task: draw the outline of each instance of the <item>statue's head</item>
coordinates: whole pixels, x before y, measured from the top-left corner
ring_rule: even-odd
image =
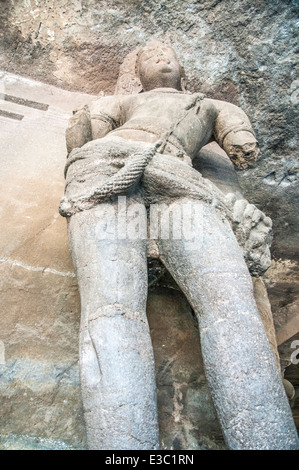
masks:
[[[138,53],[136,63],[136,72],[140,80],[143,87],[143,91],[148,91],[152,89],[163,87],[164,88],[168,87],[182,90],[182,81],[184,77],[184,71],[178,60],[175,51],[170,47],[165,44],[155,40],[154,40],[147,43]]]

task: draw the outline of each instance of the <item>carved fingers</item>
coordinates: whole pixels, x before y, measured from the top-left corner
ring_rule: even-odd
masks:
[[[227,202],[231,205],[232,210],[233,228],[234,232],[239,243],[242,246],[244,255],[248,268],[253,276],[258,276],[264,273],[269,267],[271,262],[270,247],[272,239],[272,220],[267,216],[253,204],[251,204],[245,199],[238,199],[232,194],[228,194],[226,197]]]

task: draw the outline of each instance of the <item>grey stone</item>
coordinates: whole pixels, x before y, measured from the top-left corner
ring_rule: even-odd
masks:
[[[298,86],[295,49],[297,45],[295,2],[269,2],[261,7],[260,3],[230,1],[226,3],[209,0],[195,4],[173,0],[162,5],[152,2],[137,4],[133,2],[110,2],[103,4],[91,0],[81,3],[76,1],[60,2],[51,2],[1,2],[1,68],[67,88],[96,93],[102,90],[111,94],[117,81],[119,64],[128,51],[145,42],[153,35],[165,38],[172,44],[183,61],[189,78],[187,85],[190,91],[202,91],[212,98],[228,100],[242,107],[249,114],[261,146],[260,158],[253,168],[237,174],[246,198],[273,219],[274,240],[271,248],[275,258],[266,275],[266,279],[276,324],[283,322],[287,304],[293,309],[298,305],[298,231],[296,169],[297,162],[296,109]],[[3,207],[6,232],[2,234],[3,256],[7,256],[6,248],[15,247],[19,241],[36,233],[51,220],[52,210],[63,184],[59,176],[62,169],[61,153],[57,152],[57,135],[43,129],[40,136],[51,135],[51,152],[47,145],[41,144],[37,153],[34,146],[37,136],[29,146],[28,131],[21,136],[15,132],[14,146],[6,142],[3,158],[14,174],[14,185],[9,185],[11,173],[4,172],[6,180],[3,190]],[[46,267],[68,272],[72,269],[68,258],[62,223],[57,219],[54,225],[34,239],[34,250],[28,241],[19,252],[13,252],[17,260],[28,266]],[[47,183],[50,165],[46,158],[47,154],[57,156],[55,165],[51,166],[51,174],[57,174],[58,187],[53,190],[52,182],[43,192],[53,196],[52,207],[40,194],[38,179],[39,169],[45,169],[39,180]],[[19,202],[30,203],[30,197],[51,214],[49,219],[41,217]],[[49,97],[45,86],[30,87],[29,99],[37,101]],[[14,164],[16,155],[27,156],[20,168],[24,178],[18,179],[18,169]],[[31,137],[43,122],[39,121],[31,130]],[[59,141],[63,152],[64,146],[62,133]],[[14,81],[5,84],[12,91]],[[77,106],[70,97],[68,103],[72,107]],[[42,154],[41,159],[34,163],[34,157]],[[34,179],[34,196],[30,193]],[[4,123],[2,131],[6,132],[8,126]]]
[[[212,98],[230,101],[247,111],[257,135],[261,150],[260,157],[254,167],[238,175],[244,196],[272,219],[274,235],[272,250],[275,260],[290,260],[298,264],[298,242],[299,220],[297,207],[298,189],[298,140],[296,127],[298,118],[297,33],[297,11],[296,2],[282,2],[278,0],[266,3],[230,0],[224,3],[213,0],[195,3],[173,0],[161,4],[153,1],[143,3],[114,1],[101,2],[90,0],[81,3],[76,0],[45,2],[41,0],[37,5],[32,2],[2,2],[0,41],[1,54],[0,68],[24,75],[64,88],[97,94],[101,92],[113,94],[118,78],[120,65],[127,54],[154,36],[172,44],[185,67],[188,89],[193,92],[200,91]],[[289,289],[279,292],[284,304],[289,303]],[[298,274],[291,288],[295,290],[298,281]],[[275,296],[271,290],[270,297],[272,302]]]
[[[258,276],[268,268],[270,263],[271,220],[253,205],[231,194],[224,195],[214,184],[205,179],[192,168],[191,161],[212,136],[238,168],[244,170],[254,163],[259,152],[259,147],[247,116],[240,108],[225,102],[207,99],[201,94],[189,94],[182,90],[182,69],[172,48],[157,41],[151,41],[136,54],[136,70],[143,89],[141,95],[104,97],[74,115],[67,133],[68,160],[66,166],[66,191],[60,205],[60,214],[68,218],[69,239],[80,292],[82,310],[80,352],[81,382],[89,449],[156,449],[158,445],[158,430],[152,349],[145,311],[146,289],[147,216],[146,207],[149,212],[149,237],[155,239],[159,257],[188,299],[198,318],[203,356],[208,381],[226,444],[230,449],[298,449],[299,442],[277,363],[272,351],[254,299],[252,282],[244,258],[252,274]],[[188,235],[177,236],[178,223],[186,205],[192,208],[188,220],[184,219],[184,231],[190,223]],[[161,218],[156,227],[158,233],[152,234],[152,208],[158,203]],[[131,227],[137,212],[139,216],[133,232],[120,226],[121,215]],[[172,220],[172,230],[165,236],[160,229]],[[126,203],[121,209],[120,200]]]

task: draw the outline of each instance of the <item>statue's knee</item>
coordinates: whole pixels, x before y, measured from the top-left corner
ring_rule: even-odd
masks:
[[[104,305],[98,308],[93,312],[89,314],[88,318],[88,322],[90,323],[102,318],[111,318],[120,317],[124,315],[126,311],[125,307],[121,304],[117,303],[112,303],[114,304],[110,304]]]
[[[118,320],[122,319],[127,320],[140,320],[144,322],[145,312],[133,310],[133,309],[123,304],[117,303],[109,304],[100,307],[88,316],[88,321],[89,325],[101,319],[109,319],[107,318]]]

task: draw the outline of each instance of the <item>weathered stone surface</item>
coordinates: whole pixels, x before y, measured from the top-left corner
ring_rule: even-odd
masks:
[[[2,403],[0,414],[0,449],[86,449],[86,435],[80,391],[78,359],[80,302],[68,245],[65,220],[58,215],[58,205],[64,183],[63,170],[66,152],[64,132],[73,107],[79,107],[94,97],[68,92],[2,72],[1,88],[7,95],[48,105],[48,109],[39,110],[1,99],[0,108],[25,116],[21,121],[1,116],[1,139],[3,152],[1,152],[1,220],[5,229],[0,232],[0,300],[3,314],[0,319],[0,392]],[[159,327],[153,327],[152,336],[157,351],[156,362],[158,381],[160,431],[162,438],[160,445],[164,448],[189,446],[193,448],[223,448],[224,444],[203,374],[197,331],[186,302],[178,292],[168,291],[150,294],[148,301],[149,318],[152,325],[159,320]],[[175,404],[171,385],[165,390],[164,366],[168,356],[171,361],[179,346],[184,352],[167,372],[167,382],[175,381],[177,393]],[[161,334],[162,329],[170,339],[165,354]],[[171,331],[172,314],[179,319]],[[197,352],[198,363],[193,360],[195,348]],[[191,336],[190,341],[185,342],[187,331]],[[151,280],[156,282],[157,268]],[[161,304],[162,297],[165,308]]]
[[[146,42],[152,36],[164,39],[173,45],[184,62],[190,90],[206,92],[210,97],[227,100],[239,105],[246,110],[252,122],[261,146],[260,160],[254,168],[238,174],[245,197],[272,218],[274,226],[273,253],[276,259],[293,259],[297,264],[299,219],[297,210],[298,184],[298,157],[296,153],[298,147],[296,127],[299,83],[296,74],[296,36],[298,27],[295,2],[278,0],[262,5],[257,1],[236,2],[232,0],[225,3],[212,0],[196,3],[175,0],[158,4],[151,2],[142,3],[113,1],[78,0],[58,1],[31,0],[27,2],[7,1],[1,2],[1,58],[0,67],[20,74],[24,74],[67,88],[96,93],[113,93],[119,67],[127,53]],[[283,303],[289,303],[288,294],[283,292]]]
[[[291,267],[295,263],[277,263],[273,262],[271,268],[265,275],[263,280],[259,277],[252,277],[255,299],[273,351],[273,352],[279,364],[279,355],[277,349],[277,343],[280,344],[279,337],[280,335],[283,341],[292,336],[295,329],[297,319],[296,314],[292,315],[288,323],[286,316],[279,311],[279,305],[276,305],[283,295],[282,288],[277,295],[277,302],[273,302],[272,307],[269,301],[268,292],[265,286],[265,281],[268,283],[268,290],[271,290],[271,279],[275,278],[277,283],[277,281],[287,280],[286,272],[286,265]],[[232,164],[225,153],[216,142],[212,142],[204,147],[199,153],[197,157],[194,161],[194,167],[200,171],[204,177],[210,179],[227,197],[231,197],[233,192],[233,197],[244,205],[242,191]],[[281,335],[278,330],[281,323],[285,326],[290,335],[286,334]],[[276,329],[275,329],[272,309],[275,308],[275,315]],[[294,283],[294,277],[291,276],[290,283]],[[278,291],[275,283],[274,292]]]
[[[273,252],[276,266],[280,265],[280,274],[277,278],[277,269],[271,268],[268,272],[268,286],[274,315],[279,323],[283,317],[280,308],[298,304],[298,183],[296,122],[296,108],[298,101],[298,85],[295,54],[297,28],[296,3],[275,1],[262,5],[258,2],[221,2],[210,0],[194,4],[183,1],[161,2],[125,2],[66,1],[68,2],[31,0],[27,2],[1,1],[1,68],[43,80],[67,88],[96,93],[102,90],[112,94],[118,75],[118,67],[125,55],[153,35],[169,39],[184,62],[191,91],[205,91],[210,97],[231,101],[241,106],[250,116],[261,146],[260,160],[254,168],[237,175],[247,198],[272,218],[274,225]],[[30,142],[26,132],[14,150],[20,157],[19,170],[13,166],[14,158],[5,158],[12,153],[10,140],[4,140],[4,174],[10,177],[6,170],[8,164],[19,182],[2,186],[9,200],[2,209],[6,211],[5,224],[16,230],[1,234],[9,252],[15,248],[15,240],[23,240],[22,229],[27,233],[40,229],[26,215],[30,208],[18,208],[19,193],[15,198],[15,188],[25,197],[30,191],[21,192],[25,179],[35,185],[26,175],[27,170],[34,177],[39,163],[32,167],[21,160],[24,146],[32,156],[35,151],[35,139]],[[48,243],[54,241],[49,231],[49,236],[41,249],[34,238],[34,255],[36,261],[45,251],[50,261],[57,251],[49,249]],[[40,147],[39,152],[43,159],[50,153]],[[9,110],[20,114],[20,107],[13,105]],[[57,264],[61,259],[62,251],[58,243]],[[31,261],[26,248],[23,253],[30,265]],[[49,263],[35,265],[40,268],[51,267]],[[8,108],[8,103],[1,102],[1,109]],[[66,272],[70,271],[71,265],[68,257]],[[45,184],[49,169],[47,165],[44,175]],[[14,132],[4,124],[5,133]],[[69,112],[74,106],[74,101],[70,100]],[[63,224],[57,217],[55,224]],[[62,179],[56,195],[63,185]],[[13,210],[16,218],[10,218]],[[48,193],[54,189],[49,185]],[[46,222],[52,221],[52,214]],[[25,227],[31,223],[30,229]]]
[[[118,74],[119,66],[126,54],[145,42],[152,36],[164,39],[173,45],[184,63],[190,90],[203,91],[213,98],[224,99],[239,105],[246,110],[254,125],[261,147],[261,158],[254,168],[238,174],[246,197],[272,218],[274,225],[273,252],[276,258],[296,258],[298,251],[296,237],[299,227],[299,220],[296,209],[298,189],[296,118],[298,99],[298,85],[295,53],[297,24],[295,2],[272,1],[262,5],[257,1],[236,2],[232,0],[226,3],[210,0],[192,4],[188,0],[157,3],[152,1],[143,3],[114,1],[76,0],[43,2],[31,0],[27,2],[1,2],[1,43],[2,53],[0,66],[14,72],[28,75],[63,87],[97,93],[103,90],[107,93],[113,93]]]
[[[206,373],[226,442],[230,449],[296,449],[298,445],[293,422],[279,372],[263,328],[252,294],[252,283],[247,271],[241,260],[242,254],[236,242],[225,225],[219,222],[209,207],[205,207],[199,246],[195,255],[182,247],[181,241],[170,243],[168,239],[159,241],[161,259],[179,284],[195,311],[198,319],[202,350]]]
[[[147,278],[146,239],[137,240],[110,238],[101,238],[100,223],[105,222],[107,232],[111,234],[114,223],[113,217],[108,220],[109,209],[114,209],[114,205],[103,203],[92,209],[75,214],[68,222],[69,240],[80,292],[81,304],[80,348],[80,365],[81,387],[87,434],[88,448],[92,450],[134,450],[157,449],[159,444],[155,374],[152,346],[146,314]]]
[[[298,429],[299,427],[299,391],[298,393],[299,385],[298,373],[299,355],[299,332],[279,347],[279,351],[281,359],[282,367],[286,367],[284,375],[286,380],[287,380],[292,384],[293,388],[292,392],[293,392],[292,398],[290,402],[293,413],[294,420]]]
[[[46,439],[46,447],[63,448],[83,448],[85,444],[85,431],[79,387],[78,353],[79,303],[76,280],[73,276],[49,272],[37,271],[12,262],[8,261],[0,264],[1,276],[1,305],[5,306],[6,315],[2,315],[0,321],[1,339],[5,348],[5,363],[0,366],[0,392],[1,396],[0,427],[0,448],[19,448],[20,446],[38,448],[39,440]]]
[[[240,108],[223,101],[206,99],[203,94],[189,94],[182,91],[182,71],[174,50],[158,41],[149,41],[137,56],[136,68],[144,93],[135,95],[117,95],[101,98],[74,115],[67,132],[68,159],[66,165],[66,189],[60,208],[60,214],[68,218],[68,229],[71,252],[78,281],[81,301],[80,369],[82,394],[89,449],[158,449],[158,429],[152,347],[145,312],[145,300],[147,293],[146,250],[148,207],[151,233],[152,225],[151,214],[154,202],[160,204],[161,218],[170,225],[170,211],[173,219],[172,232],[150,235],[157,243],[160,258],[185,294],[198,319],[206,374],[226,443],[229,449],[297,449],[299,442],[280,374],[254,300],[252,283],[244,258],[254,276],[268,269],[270,259],[267,235],[271,228],[271,220],[247,201],[233,197],[231,208],[225,205],[224,196],[209,180],[203,178],[190,164],[212,135],[238,168],[244,169],[253,164],[258,154],[258,146],[248,117]],[[189,237],[184,233],[175,233],[175,224],[182,223],[183,207],[192,207],[188,229]],[[134,237],[127,227],[121,229],[119,219],[121,212],[127,226],[135,219],[138,205],[138,233]],[[126,196],[125,209],[120,209],[119,196]],[[237,225],[235,238],[230,223]],[[247,352],[240,356],[240,347]],[[261,246],[257,254],[253,250]]]
[[[6,96],[1,95],[0,108],[7,110],[8,116],[1,116],[1,222],[3,229],[0,238],[0,300],[2,311],[0,322],[0,338],[2,349],[0,372],[1,417],[0,422],[0,446],[4,449],[59,448],[63,449],[84,448],[86,441],[79,384],[78,347],[80,304],[76,281],[68,248],[65,223],[59,215],[57,207],[63,185],[63,161],[61,157],[66,151],[64,134],[67,121],[74,103],[82,105],[89,96],[64,91],[1,72],[1,89]],[[11,113],[22,116],[21,120],[11,119]]]
[[[195,449],[224,449],[225,447],[221,431],[205,377],[204,368],[201,353],[197,322],[188,303],[180,291],[169,288],[157,287],[150,291],[147,306],[148,319],[153,343],[156,368],[160,435],[160,449]]]
[[[203,176],[211,181],[226,195],[226,199],[230,204],[232,208],[232,227],[239,243],[242,247],[245,259],[252,276],[258,277],[262,275],[269,267],[271,263],[271,256],[270,249],[272,238],[272,220],[256,207],[245,199],[238,181],[234,166],[226,154],[216,142],[211,142],[204,147],[198,154],[194,161],[194,166]]]

